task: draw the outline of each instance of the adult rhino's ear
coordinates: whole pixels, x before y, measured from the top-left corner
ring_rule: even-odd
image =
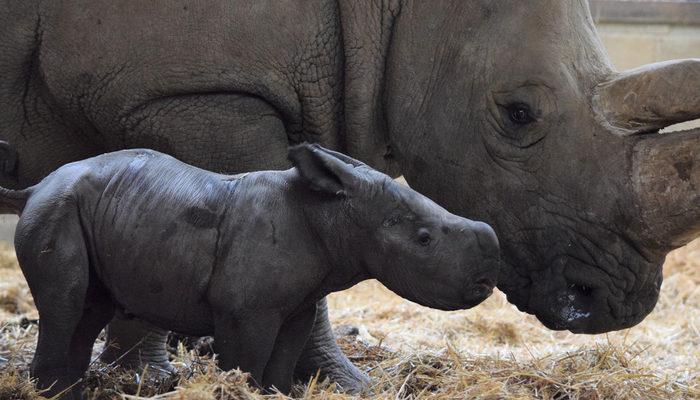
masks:
[[[353,186],[357,184],[358,178],[354,171],[352,166],[337,157],[329,151],[316,144],[309,144],[305,143],[288,148],[288,157],[294,167],[296,167],[299,173],[310,185],[315,190],[335,195],[346,195]]]

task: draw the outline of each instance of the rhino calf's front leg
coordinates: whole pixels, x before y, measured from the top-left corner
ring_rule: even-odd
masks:
[[[310,334],[313,327],[316,314],[316,304],[306,309],[302,310],[295,315],[287,319],[280,329],[272,354],[265,368],[263,379],[263,388],[276,388],[283,393],[289,393],[293,379],[293,372]]]
[[[370,381],[368,376],[357,368],[338,347],[329,319],[326,298],[318,301],[315,321],[312,325],[310,334],[300,355],[293,375],[301,382],[306,382],[319,371],[321,378],[328,378],[339,385],[344,392],[353,393],[360,393],[368,387]],[[101,357],[101,361],[139,370],[149,363],[149,370],[158,371],[162,373],[174,373],[176,369],[168,362],[167,343],[168,331],[156,327],[140,320],[115,317],[110,323],[107,330],[106,348]]]
[[[282,317],[273,310],[264,310],[244,313],[220,312],[215,312],[214,321],[214,348],[219,357],[218,365],[222,370],[226,371],[236,368],[249,373],[252,381],[257,387],[262,387],[263,375],[268,361],[273,351],[276,339],[283,321]]]

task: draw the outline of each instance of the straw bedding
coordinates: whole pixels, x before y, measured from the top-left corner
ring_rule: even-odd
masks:
[[[632,329],[601,335],[591,336],[549,331],[532,317],[519,312],[498,292],[481,305],[471,310],[455,312],[443,312],[427,309],[400,298],[372,280],[330,297],[331,317],[339,334],[339,343],[354,362],[370,374],[374,382],[365,397],[418,399],[430,397],[440,399],[478,398],[483,399],[683,399],[700,398],[700,240],[670,254],[664,268],[665,279],[659,304],[645,321]],[[167,380],[155,379],[155,373],[118,370],[95,361],[85,379],[87,399],[136,399],[152,397],[163,399],[235,399],[284,398],[281,394],[263,396],[245,385],[245,376],[238,371],[222,373],[209,356],[200,356],[180,345],[174,350],[173,361],[180,375]],[[18,268],[11,248],[5,246],[0,249],[0,399],[34,399],[38,396],[28,380],[28,367],[36,340],[38,317],[25,282]],[[346,399],[352,397],[337,393],[332,384],[314,379],[295,388],[294,397],[309,399]],[[103,346],[101,341],[95,346],[95,357]]]

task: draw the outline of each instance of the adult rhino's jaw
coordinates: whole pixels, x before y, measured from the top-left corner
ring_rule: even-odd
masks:
[[[563,256],[558,263],[558,267],[563,269],[562,279],[553,278],[544,285],[534,284],[529,294],[528,304],[519,307],[521,310],[532,313],[547,327],[554,330],[568,330],[574,333],[595,334],[634,326],[653,310],[658,298],[661,281],[661,270],[660,265],[638,285],[628,291],[621,288],[622,282],[616,282],[608,277],[604,279],[602,274],[595,266],[586,265],[575,259]],[[616,266],[620,269],[628,267]]]
[[[511,237],[502,241],[503,264],[497,285],[520,310],[534,315],[550,329],[592,334],[628,328],[642,321],[653,309],[658,299],[661,282],[665,249],[649,250],[647,242],[623,229],[619,230],[611,224],[605,224],[600,218],[584,219],[580,212],[564,216],[565,221],[556,215],[563,215],[562,211],[542,208],[531,215],[521,215],[523,224],[532,228],[525,230],[515,227],[501,226],[503,237]]]

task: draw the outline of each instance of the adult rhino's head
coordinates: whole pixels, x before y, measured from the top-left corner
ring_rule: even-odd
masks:
[[[666,252],[691,240],[700,229],[700,130],[658,135],[659,128],[700,117],[700,60],[682,60],[648,66],[619,74],[612,67],[596,33],[586,1],[460,1],[449,2],[405,2],[395,22],[387,65],[385,103],[392,148],[409,183],[452,211],[489,222],[499,235],[505,264],[498,285],[521,310],[534,314],[548,327],[592,334],[629,327],[641,321],[655,307],[662,278],[661,268]]]

